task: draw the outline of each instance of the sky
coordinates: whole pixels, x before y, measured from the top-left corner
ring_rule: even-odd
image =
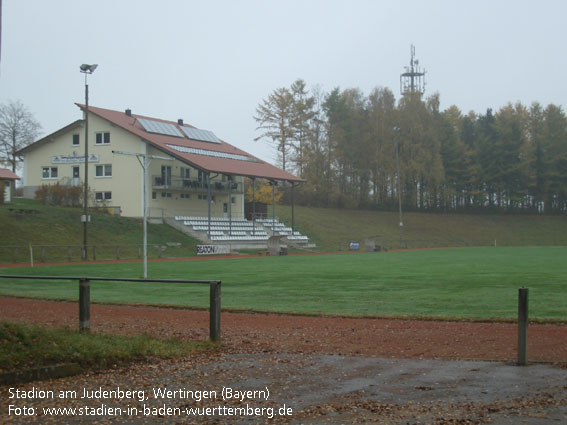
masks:
[[[442,110],[454,104],[463,112],[484,113],[488,107],[497,110],[511,102],[554,104],[565,107],[567,92],[564,73],[567,63],[564,44],[567,40],[567,3],[563,0],[484,0],[470,1],[436,0],[421,1],[357,0],[250,1],[142,0],[3,0],[0,69],[0,103],[20,100],[41,124],[45,136],[82,117],[75,103],[85,103],[85,76],[78,71],[81,64],[99,64],[95,72],[88,76],[89,105],[116,110],[131,109],[133,113],[174,121],[183,117],[184,122],[211,131],[224,140],[273,164],[277,156],[269,144],[253,139],[261,134],[253,117],[257,106],[277,88],[288,87],[299,77],[311,88],[318,86],[326,93],[335,88],[359,88],[366,96],[376,87],[388,87],[399,99],[400,77],[410,60],[410,47],[413,43],[420,66],[426,70],[426,96],[439,92]]]

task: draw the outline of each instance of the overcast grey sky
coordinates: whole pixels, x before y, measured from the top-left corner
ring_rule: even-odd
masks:
[[[95,0],[3,0],[0,76],[0,101],[21,100],[42,124],[46,135],[81,117],[75,102],[84,103],[84,75],[78,71],[81,63],[97,63],[100,67],[89,77],[90,105],[119,110],[130,108],[135,113],[171,120],[184,119],[186,123],[215,132],[221,138],[268,161],[275,161],[275,155],[267,145],[253,140],[258,134],[253,116],[257,105],[276,88],[290,85],[296,78],[303,78],[309,86],[318,85],[325,91],[357,87],[367,95],[375,86],[389,87],[399,98],[399,76],[409,63],[411,43],[416,46],[416,55],[426,72],[426,95],[440,92],[442,110],[454,104],[464,111],[484,112],[488,108],[498,109],[509,102],[565,105],[567,97],[565,43],[567,39],[567,2],[560,0],[395,1],[333,0],[292,1]]]

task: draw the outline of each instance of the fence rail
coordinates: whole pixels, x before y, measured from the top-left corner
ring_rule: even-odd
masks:
[[[55,280],[64,280],[79,281],[79,331],[90,331],[90,281],[97,281],[129,282],[194,284],[209,285],[210,289],[210,334],[210,340],[216,342],[220,342],[220,322],[221,300],[221,281],[211,280],[188,280],[166,279],[149,279],[93,277],[51,276],[36,276],[14,275],[0,275],[0,278],[11,279]]]

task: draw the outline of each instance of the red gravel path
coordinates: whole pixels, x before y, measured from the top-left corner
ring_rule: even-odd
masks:
[[[223,313],[221,320],[222,343],[227,350],[234,351],[325,353],[375,357],[475,359],[514,361],[516,357],[517,328],[515,324],[505,323],[452,322],[318,317],[233,313]],[[97,332],[130,333],[147,333],[162,337],[166,336],[192,340],[205,340],[208,335],[208,312],[189,310],[126,306],[91,305],[91,330]],[[49,326],[78,326],[78,307],[76,303],[46,301],[8,297],[0,297],[0,320],[34,323]],[[567,324],[532,324],[529,328],[529,361],[560,363],[567,363]]]

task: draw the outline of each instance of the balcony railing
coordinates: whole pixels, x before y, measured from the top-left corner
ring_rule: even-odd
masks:
[[[188,179],[176,177],[172,177],[169,179],[154,175],[152,178],[152,189],[162,189],[186,191],[201,192],[205,192],[208,190],[207,183],[203,181]],[[230,190],[228,184],[232,184],[231,192],[234,193],[239,194],[243,193],[243,188],[242,183],[232,182],[223,182],[211,181],[211,192],[221,192],[226,193]]]

